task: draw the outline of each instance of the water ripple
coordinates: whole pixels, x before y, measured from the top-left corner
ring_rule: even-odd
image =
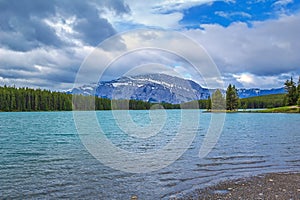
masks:
[[[200,125],[199,129],[186,129],[186,131],[197,131],[197,136],[190,147],[183,156],[169,166],[156,172],[145,174],[132,174],[114,170],[103,165],[92,157],[81,143],[77,134],[71,112],[58,112],[44,113],[0,113],[0,199],[55,199],[59,198],[90,199],[129,199],[133,195],[137,195],[141,199],[168,199],[183,196],[196,189],[215,184],[221,181],[270,172],[299,170],[300,164],[300,138],[298,126],[300,121],[300,115],[287,115],[244,114],[232,114],[227,116],[223,132],[217,144],[207,157],[203,159],[198,158],[199,149],[208,128],[210,114],[201,114]],[[113,122],[113,117],[110,112],[96,112],[108,137],[116,146],[132,152],[150,152],[161,148],[171,141],[176,133],[174,129],[180,125],[175,113],[181,111],[166,111],[170,114],[168,122],[162,132],[150,138],[143,140],[126,136]],[[144,111],[132,111],[132,115],[136,114],[139,119],[148,119]]]

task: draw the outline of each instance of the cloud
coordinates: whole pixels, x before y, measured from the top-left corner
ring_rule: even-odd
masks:
[[[273,19],[262,21],[253,21],[251,28],[248,24],[240,22],[233,23],[227,27],[216,24],[205,24],[200,26],[204,29],[188,30],[182,31],[205,48],[216,63],[220,70],[223,74],[225,81],[229,81],[241,87],[260,87],[264,88],[275,87],[281,87],[285,79],[289,76],[295,74],[300,73],[300,58],[298,54],[300,47],[300,42],[298,39],[298,33],[300,33],[300,14],[289,16],[285,15],[277,19]],[[148,62],[160,63],[166,66],[172,66],[175,72],[174,66],[184,66],[184,70],[178,69],[183,74],[204,85],[205,84],[190,67],[187,67],[188,64],[175,57],[158,52],[141,51],[123,59],[121,63],[126,63],[126,66],[116,64],[114,69],[110,71],[110,77],[117,74],[121,75],[132,67],[144,64]],[[189,50],[190,54],[189,56],[196,60],[202,55],[196,53],[182,40],[169,37],[164,40],[159,39],[160,45],[171,48],[175,47],[182,50]],[[147,34],[137,34],[130,38],[122,38],[128,48],[132,45],[143,44],[147,41],[155,42],[158,36],[150,32]],[[215,80],[213,76],[211,77],[204,77],[211,82]],[[197,63],[200,66],[206,65],[202,63]],[[151,70],[145,70],[150,73]]]
[[[110,25],[106,19],[97,19],[93,17],[89,18],[83,19],[78,20],[75,26],[74,25],[74,30],[78,32],[78,37],[84,41],[89,45],[93,46],[97,46],[100,42],[116,33],[112,26]]]
[[[241,83],[242,86],[246,88],[253,87],[259,87],[257,88],[267,87],[265,88],[271,87],[278,84],[281,80],[280,79],[279,81],[277,76],[256,76],[252,74],[246,73],[243,73],[239,74],[234,74],[233,76],[236,80],[237,82]]]
[[[1,35],[0,39],[1,45],[17,51],[24,51],[39,47],[43,45],[51,45],[59,47],[62,42],[56,35],[54,31],[48,26],[38,19],[48,16],[54,9],[52,5],[47,2],[39,2],[35,4],[31,4],[30,2],[25,0],[26,1],[0,1],[0,24],[1,22],[0,31]]]
[[[18,51],[26,51],[47,46],[52,46],[58,48],[65,46],[67,41],[61,35],[65,30],[60,31],[60,35],[55,27],[59,21],[61,26],[68,26],[71,31],[69,31],[68,37],[79,40],[88,45],[96,46],[99,42],[116,33],[114,29],[108,21],[100,16],[101,10],[96,8],[106,7],[108,9],[113,10],[113,12],[122,14],[125,12],[129,12],[128,7],[121,1],[90,1],[89,3],[78,0],[54,1],[46,1],[26,0],[22,1],[14,0],[9,1],[0,1],[0,20],[1,24],[0,29],[1,36],[0,41],[1,46],[7,48]],[[71,23],[67,23],[69,18],[76,18]]]
[[[277,6],[283,6],[287,5],[294,2],[292,1],[294,0],[279,0],[277,1],[272,5]]]
[[[169,37],[162,38],[150,31],[146,34],[136,34],[126,38],[122,35],[113,36],[121,31],[139,28],[153,28],[175,30],[185,33],[194,40],[205,47],[223,73],[225,81],[231,81],[241,86],[255,86],[260,82],[264,88],[279,85],[274,77],[279,77],[281,82],[288,74],[299,73],[300,59],[298,55],[300,47],[298,36],[300,32],[300,14],[288,14],[289,7],[293,2],[289,0],[276,1],[268,11],[278,11],[279,15],[267,21],[264,14],[261,19],[253,14],[262,3],[258,5],[248,2],[238,5],[242,7],[250,6],[249,12],[245,9],[229,9],[233,4],[226,4],[230,2],[236,5],[241,2],[233,1],[197,0],[178,1],[172,0],[156,0],[150,3],[131,0],[118,1],[104,0],[100,1],[94,0],[88,2],[77,0],[59,0],[47,1],[25,0],[21,1],[13,0],[10,1],[0,1],[0,83],[16,83],[28,86],[43,86],[51,88],[71,88],[78,69],[86,56],[93,51],[93,47],[104,41],[104,45],[97,49],[99,57],[91,62],[91,68],[84,74],[87,80],[94,75],[95,68],[99,67],[99,60],[104,62],[107,56],[115,59],[118,53],[142,44],[146,46],[157,43],[162,47],[177,49],[188,54],[186,56],[194,60],[201,58],[202,54],[197,52],[181,39]],[[146,51],[141,50],[120,58],[106,73],[107,78],[116,78],[137,66],[143,66],[137,71],[141,73],[162,72],[173,74],[180,73],[187,77],[202,83],[197,74],[187,62],[175,55],[167,52],[150,50]],[[196,29],[185,30],[184,28],[190,22],[182,19],[192,17]],[[204,24],[196,19],[200,17],[208,17],[208,23]],[[200,10],[209,7],[213,7],[209,12],[201,14]],[[229,22],[227,27],[220,25],[218,20]],[[212,82],[216,80],[212,74],[205,78]],[[114,41],[110,43],[105,40],[112,36],[116,37]],[[198,61],[197,65],[205,67],[205,62]],[[238,22],[242,18],[246,23]],[[222,5],[225,9],[221,9],[218,5]],[[272,5],[268,2],[267,7]],[[216,21],[210,18],[215,17]]]
[[[0,18],[1,24],[0,29],[1,35],[3,35],[0,39],[1,45],[14,50],[20,51],[24,51],[40,47],[44,45],[51,45],[59,47],[62,42],[56,35],[53,29],[52,29],[41,21],[40,22],[40,18],[46,17],[50,15],[54,12],[54,6],[48,1],[39,1],[35,3],[31,1],[26,0],[24,1],[0,1]]]
[[[84,66],[81,68],[77,78],[77,83],[80,85],[86,84],[91,82],[95,83],[99,80],[101,73],[104,73],[100,80],[108,80],[120,77],[133,71],[137,71],[142,74],[149,73],[165,73],[188,78],[200,83],[205,86],[208,85],[215,87],[219,86],[221,82],[216,82],[216,78],[219,74],[215,70],[215,66],[205,51],[196,43],[182,34],[175,32],[147,30],[137,30],[125,33],[121,36],[123,41],[127,48],[125,51],[111,50],[113,51],[105,51],[101,46],[94,51],[86,60]],[[112,41],[106,40],[102,45],[106,45],[105,43],[113,44]]]
[[[295,1],[291,0],[277,0],[279,1],[275,1],[272,5],[272,8],[273,6],[275,12],[279,14],[277,15],[281,15],[290,14],[291,11],[288,9],[287,9],[289,5],[290,5]]]
[[[150,3],[146,3],[142,1],[126,0],[126,4],[130,7],[130,11],[126,14],[117,16],[109,10],[105,10],[101,15],[102,17],[107,19],[113,26],[115,28],[119,31],[125,31],[129,29],[136,28],[143,28],[147,27],[158,28],[156,27],[163,28],[168,28],[175,29],[180,27],[178,23],[184,15],[180,12],[164,13],[159,13],[154,10],[155,6],[163,1],[155,1]]]
[[[92,47],[97,45],[102,41],[116,33],[116,31],[108,21],[100,15],[103,9],[110,10],[117,15],[122,15],[131,11],[123,1],[108,1],[110,0],[98,1],[94,0],[87,2],[76,0],[71,0],[59,1],[61,0],[47,1],[25,0],[24,1],[12,0],[10,1],[0,1],[0,75],[2,83],[11,84],[17,83],[32,87],[41,86],[46,86],[53,89],[65,89],[65,87],[71,88],[74,81],[75,75],[86,55],[91,52]],[[116,40],[116,48],[127,48],[123,45],[121,40]]]
[[[164,0],[166,1],[162,1],[153,6],[153,11],[159,13],[167,13],[176,11],[180,11],[196,6],[213,2],[217,0],[179,0]]]
[[[67,49],[56,49],[52,48],[42,49],[40,48],[25,52],[20,52],[4,49],[0,49],[0,55],[2,56],[0,62],[0,77],[6,80],[7,84],[13,85],[15,81],[20,83],[23,79],[24,85],[29,86],[39,86],[42,82],[44,87],[47,84],[48,88],[57,89],[66,89],[64,88],[60,88],[62,84],[67,84],[69,88],[71,87],[78,69],[82,61],[89,51],[88,49],[76,48],[65,50]],[[31,80],[44,80],[42,81],[33,81]],[[30,84],[35,83],[32,85]]]
[[[216,11],[215,14],[225,18],[229,18],[229,19],[236,16],[240,16],[245,18],[249,18],[253,17],[249,14],[245,12],[228,12],[220,11]]]
[[[300,22],[300,15],[285,16],[277,20],[269,20],[261,22],[253,22],[253,26],[249,27],[244,23],[234,23],[226,28],[219,25],[201,25],[205,30],[190,30],[186,31],[187,34],[204,46],[217,64],[222,72],[231,73],[239,73],[248,72],[252,74],[260,76],[265,75],[273,75],[295,71],[300,71],[300,58],[298,54],[300,47],[300,42],[297,35],[300,33],[300,28],[298,25]]]
[[[102,17],[106,18],[118,31],[122,31],[134,28],[146,28],[144,27],[153,28],[174,29],[178,30],[183,27],[181,21],[185,14],[184,12],[189,9],[196,6],[213,4],[212,3],[218,1],[216,0],[157,0],[151,1],[151,3],[146,3],[142,1],[130,0],[125,0],[126,4],[130,7],[130,11],[127,15],[117,16],[112,12],[106,10],[102,13]],[[223,2],[236,2],[233,0],[223,0]]]
[[[239,88],[259,88],[263,89],[278,88],[283,87],[284,83],[288,78],[289,80],[291,76],[297,77],[297,73],[284,73],[275,75],[267,76],[258,76],[245,72],[246,73],[234,74],[227,74],[228,83],[232,82],[234,81]]]

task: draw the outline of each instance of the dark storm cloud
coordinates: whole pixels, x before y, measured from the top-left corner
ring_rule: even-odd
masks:
[[[129,11],[125,5],[120,1],[95,1],[91,3],[86,3],[85,1],[81,1],[72,1],[72,3],[67,2],[63,0],[61,7],[66,14],[71,16],[75,14],[77,19],[75,24],[73,28],[78,33],[77,37],[89,45],[95,46],[105,39],[115,34],[116,32],[110,23],[105,19],[99,16],[99,10],[103,9],[105,6],[113,10],[119,14]]]
[[[41,20],[52,15],[55,11],[54,5],[51,4],[50,1],[34,1],[26,0],[22,1],[14,0],[9,1],[0,1],[0,22],[1,24],[0,29],[1,33],[0,42],[1,46],[6,46],[7,48],[19,51],[24,51],[44,45],[58,46],[62,43],[56,35],[54,30],[49,27],[43,22]]]
[[[98,16],[94,15],[96,16],[89,16],[89,18],[85,18],[80,20],[75,27],[74,27],[77,32],[79,32],[79,37],[88,44],[94,46],[98,45],[99,43],[100,42],[112,35],[116,33],[112,26],[110,25],[106,19],[98,18],[99,19],[95,18]]]
[[[69,88],[71,87],[74,81],[76,75],[77,69],[77,67],[70,65],[65,67],[68,69],[62,68],[43,68],[41,71],[36,68],[33,67],[29,69],[34,69],[29,71],[28,68],[15,66],[16,67],[6,68],[0,68],[0,79],[3,78],[11,81],[7,82],[11,85],[15,82],[24,81],[33,81],[34,85],[31,86],[42,86],[41,82],[45,83],[43,86],[46,86],[50,88],[58,88],[59,84],[70,84]]]
[[[3,32],[0,38],[2,45],[10,49],[18,51],[25,51],[30,50],[34,48],[42,47],[44,45],[58,47],[60,47],[65,43],[59,39],[55,33],[53,29],[52,29],[44,23],[36,19],[32,19],[29,21],[22,19],[19,19],[17,24],[13,25],[10,31]]]
[[[129,7],[121,0],[114,1],[106,0],[97,1],[95,0],[88,1],[74,0],[0,0],[0,84],[3,84],[36,87],[46,87],[54,89],[58,89],[71,88],[78,70],[85,56],[93,49],[88,46],[95,46],[102,41],[116,33],[109,21],[102,17],[102,13],[108,11],[117,16],[130,12]],[[109,50],[114,46],[118,48],[126,48],[120,38]]]
[[[8,1],[2,0],[0,3],[0,45],[12,50],[21,51],[27,51],[36,48],[40,48],[46,45],[61,48],[68,44],[60,38],[56,33],[53,27],[51,27],[44,21],[46,19],[57,16],[58,13],[64,17],[76,17],[76,21],[73,28],[77,33],[75,37],[87,44],[95,46],[100,42],[110,36],[116,33],[116,32],[110,23],[105,19],[100,17],[101,8],[107,7],[108,9],[112,9],[115,13],[120,14],[127,12],[129,12],[129,8],[121,1],[89,1],[89,2],[77,0],[48,1],[32,0],[12,0]]]

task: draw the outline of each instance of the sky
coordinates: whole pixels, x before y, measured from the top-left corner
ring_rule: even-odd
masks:
[[[117,78],[137,68],[139,73],[156,73],[161,72],[169,74],[178,73],[201,84],[203,83],[195,71],[189,69],[188,64],[169,52],[143,49],[133,52],[127,52],[139,41],[150,40],[157,44],[151,30],[175,31],[185,36],[199,45],[214,62],[226,84],[230,83],[234,84],[239,88],[275,88],[282,87],[285,80],[293,76],[296,80],[300,74],[300,0],[226,0],[222,1],[208,0],[155,0],[149,1],[127,0],[93,0],[89,1],[73,0],[51,0],[47,1],[33,0],[0,0],[0,85],[14,85],[18,87],[27,87],[42,88],[61,91],[72,88],[80,69],[91,53],[95,52],[96,47],[102,52],[94,66],[102,67],[101,55],[113,58],[121,51],[128,53],[121,58],[115,58],[116,62],[106,71],[100,80],[108,80]],[[165,37],[159,39],[159,44],[168,48],[176,43],[177,48],[184,49],[195,56],[202,57],[190,48],[186,42],[172,38]],[[84,74],[86,83],[90,81],[89,77],[95,75],[93,67]],[[149,30],[148,34],[126,34],[137,32],[141,30]]]

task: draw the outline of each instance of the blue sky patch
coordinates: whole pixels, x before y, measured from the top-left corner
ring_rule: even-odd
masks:
[[[180,22],[183,25],[187,28],[199,27],[199,24],[219,24],[227,28],[231,23],[236,22],[242,22],[246,23],[251,27],[251,22],[256,21],[263,21],[269,19],[274,19],[283,14],[289,15],[299,11],[300,6],[300,2],[296,1],[294,2],[288,3],[288,0],[284,1],[266,1],[268,0],[246,1],[238,0],[235,2],[230,2],[218,1],[208,4],[204,4],[199,6],[195,6],[188,9],[183,12],[184,16]]]

